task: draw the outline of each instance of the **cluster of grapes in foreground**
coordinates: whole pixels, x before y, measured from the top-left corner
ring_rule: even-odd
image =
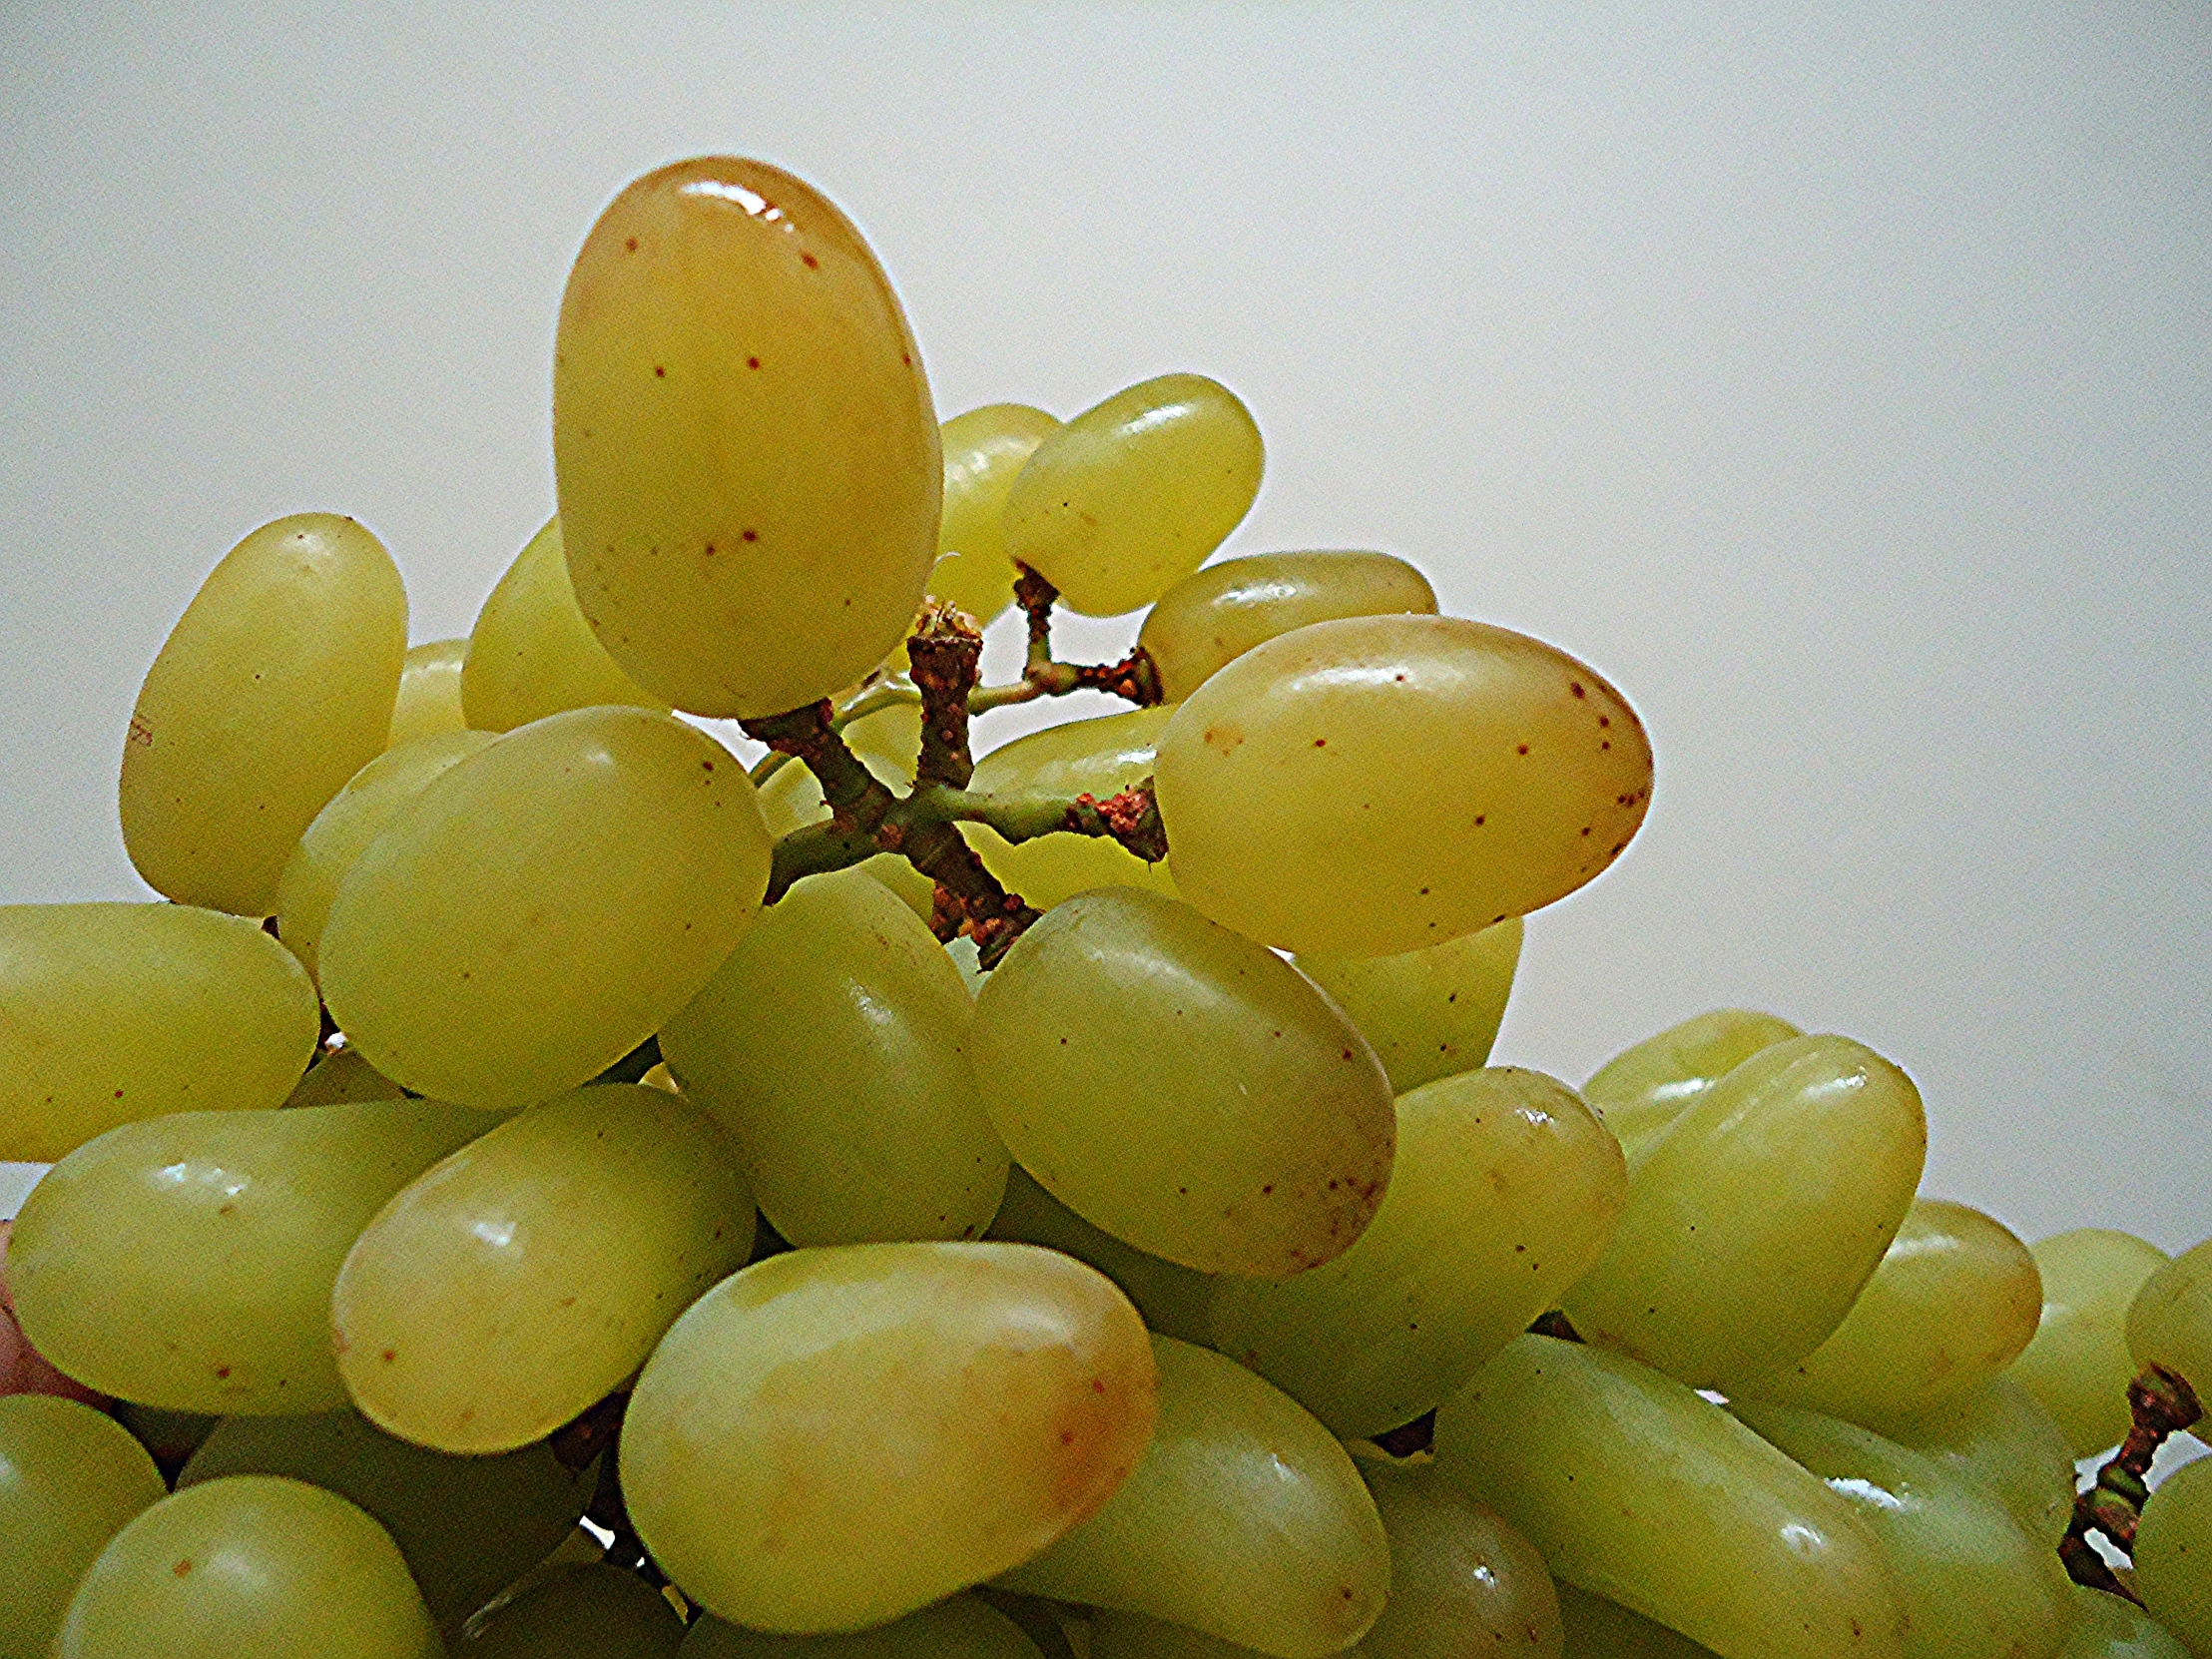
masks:
[[[2023,1244],[1987,1214],[1920,1194],[1927,1122],[1907,1072],[1859,1043],[1744,1010],[1703,1015],[1627,1050],[1580,1087],[1487,1061],[1530,912],[1601,873],[1642,823],[1653,761],[1637,716],[1591,668],[1523,635],[1443,616],[1419,572],[1380,552],[1264,553],[1207,564],[1259,490],[1261,434],[1234,394],[1195,374],[1137,384],[1070,420],[999,404],[938,422],[900,306],[850,223],[806,185],[761,164],[710,159],[638,180],[590,233],[562,303],[552,407],[559,510],[491,592],[469,639],[407,648],[406,596],[386,550],[351,519],[303,514],[255,530],[215,568],[149,672],[123,751],[125,844],[165,903],[0,907],[0,1159],[52,1162],[0,1249],[0,1659],[1274,1659],[1672,1655],[1765,1659],[2212,1659],[2212,1458],[2145,1490],[2144,1471],[2212,1379],[2212,1240],[2177,1258],[2110,1230]],[[1133,704],[970,756],[970,719],[1086,687]],[[1065,664],[1050,640],[1055,609],[1147,616],[1123,662]],[[1030,643],[1019,681],[978,684],[979,624],[1019,605]],[[770,751],[754,768],[683,712],[737,721]],[[2074,1460],[2120,1446],[2079,1500]]]

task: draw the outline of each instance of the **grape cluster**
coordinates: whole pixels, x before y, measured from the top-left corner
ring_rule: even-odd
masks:
[[[1406,1659],[1716,1653],[1724,1659],[2087,1659],[2212,1653],[2212,1459],[2146,1493],[2140,1473],[2212,1380],[2212,1240],[2174,1260],[2126,1234],[2086,1230],[2027,1247],[1986,1214],[1919,1194],[1928,1130],[1913,1080],[1863,1044],[1744,1010],[1706,1014],[1629,1049],[1579,1088],[1487,1061],[1531,912],[1606,869],[1645,818],[1653,760],[1636,713],[1597,673],[1544,643],[1437,611],[1417,570],[1373,551],[1211,556],[1254,503],[1265,459],[1259,427],[1230,390],[1188,373],[1139,383],[1070,420],[1004,403],[938,422],[905,315],[859,233],[811,187],[761,163],[704,158],[637,180],[591,231],[561,306],[552,413],[559,509],[493,589],[470,638],[406,649],[406,596],[384,547],[349,518],[301,514],[255,530],[216,567],[151,668],[125,743],[120,810],[131,858],[168,903],[0,907],[0,1159],[53,1162],[0,1246],[0,1659],[669,1655],[758,1659]],[[968,757],[970,715],[1090,686],[1137,704]],[[1147,615],[1127,661],[1090,667],[1052,657],[1052,610]],[[1019,604],[1030,634],[1020,682],[976,685],[977,626]],[[737,719],[773,752],[754,768],[683,713]],[[2074,1458],[2122,1448],[2078,1502]],[[2090,1546],[2090,1530],[2133,1552],[2124,1580]]]

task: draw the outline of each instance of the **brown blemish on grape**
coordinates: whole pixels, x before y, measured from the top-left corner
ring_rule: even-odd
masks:
[[[1584,688],[1579,682],[1570,682],[1569,688],[1572,696],[1577,699],[1583,699],[1586,695]]]
[[[1326,738],[1317,738],[1314,742],[1314,747],[1318,749],[1326,748],[1327,741]]]
[[[236,1208],[235,1204],[227,1202],[219,1207],[218,1214],[225,1216],[231,1215],[236,1213]]]
[[[743,540],[749,543],[758,541],[758,530],[748,528],[741,532]]]
[[[625,251],[629,253],[634,253],[638,251],[639,243],[637,239],[633,237],[625,240]]]
[[[232,1375],[231,1367],[226,1366],[216,1367],[214,1374],[219,1381],[227,1381]]]
[[[803,263],[809,270],[819,270],[819,261],[810,253],[803,253],[802,258]]]
[[[1516,747],[1516,754],[1520,756],[1527,756],[1529,753],[1529,745],[1522,744]]]
[[[394,1350],[386,1349],[381,1352],[380,1357],[381,1362],[385,1364],[393,1364],[397,1358]]]
[[[655,377],[666,378],[666,372],[665,366],[656,364],[654,368],[654,373]]]
[[[193,1569],[193,1562],[187,1557],[176,1562],[172,1569],[174,1575],[181,1578],[189,1575]]]
[[[749,356],[747,360],[747,365],[749,369],[759,369],[761,365],[761,359],[757,356]]]

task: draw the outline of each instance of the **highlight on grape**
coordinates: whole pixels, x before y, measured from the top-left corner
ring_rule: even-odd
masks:
[[[2177,1257],[2108,1229],[2024,1243],[1989,1215],[1920,1190],[1929,1128],[1907,1057],[1733,1008],[1652,1035],[1576,1086],[1488,1061],[1530,913],[1601,875],[1638,834],[1651,801],[1653,751],[1628,695],[1554,645],[1438,610],[1418,569],[1372,549],[1216,554],[1260,489],[1262,429],[1232,389],[1195,372],[1148,379],[1067,418],[1009,401],[939,419],[905,312],[857,228],[813,186],[760,162],[701,157],[635,180],[585,238],[560,308],[550,411],[559,511],[518,553],[466,638],[409,647],[401,577],[372,530],[335,512],[276,518],[221,559],[153,662],[121,745],[120,822],[135,867],[168,902],[0,906],[0,1159],[52,1164],[0,1238],[0,1659],[389,1659],[676,1655],[692,1659],[1373,1659],[1713,1654],[1725,1659],[2212,1659],[2212,1458],[2145,1480],[2212,1382],[2212,1240]],[[973,721],[1083,689],[1130,704],[972,755]],[[1058,609],[1143,619],[1123,660],[1067,663],[1052,644]],[[1018,608],[1028,633],[1020,678],[980,682],[981,625]],[[686,715],[735,720],[769,752],[754,766]]]

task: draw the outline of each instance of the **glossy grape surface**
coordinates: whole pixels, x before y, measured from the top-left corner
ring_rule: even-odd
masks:
[[[2144,1282],[2170,1260],[2164,1251],[2130,1234],[2111,1229],[2078,1229],[2048,1237],[2032,1246],[2044,1298],[2033,1338],[2009,1374],[2033,1392],[2063,1428],[2075,1456],[2089,1456],[2121,1441],[2131,1422],[2125,1389],[2139,1369],[2127,1345],[2127,1312]]]
[[[388,741],[393,746],[416,739],[463,729],[467,725],[462,705],[462,677],[468,642],[462,639],[448,639],[412,646],[404,655]]]
[[[943,502],[937,542],[938,557],[926,585],[929,595],[955,605],[979,624],[987,624],[1013,603],[1016,571],[1007,549],[1003,523],[1004,506],[1019,473],[1040,442],[1061,424],[1046,411],[1021,404],[1001,402],[970,410],[944,421],[940,428],[943,471]]]
[[[2144,1505],[2133,1548],[2136,1587],[2149,1613],[2194,1653],[2212,1652],[2212,1460],[2199,1459],[2170,1472]]]
[[[2074,1457],[2060,1428],[2032,1394],[2009,1372],[1911,1420],[1884,1425],[1889,1438],[1932,1458],[1954,1474],[1977,1483],[1998,1499],[2028,1536],[2054,1549],[2070,1521],[2076,1484]]]
[[[460,694],[469,727],[496,734],[572,708],[622,704],[665,711],[669,705],[641,690],[608,655],[579,608],[569,574],[559,517],[551,518],[523,547],[482,605],[469,638]]]
[[[2140,1286],[2128,1310],[2126,1329],[2128,1346],[2138,1368],[2158,1365],[2180,1374],[2202,1394],[2212,1390],[2212,1239],[2206,1239],[2154,1271]]]
[[[1207,1344],[1213,1277],[1139,1250],[1096,1227],[1059,1202],[1017,1164],[1009,1172],[1005,1194],[987,1235],[990,1239],[1039,1245],[1073,1257],[1110,1278],[1139,1310],[1149,1331],[1192,1343]]]
[[[1393,1092],[1400,1094],[1436,1079],[1480,1068],[1486,1061],[1506,1007],[1525,929],[1520,917],[1512,918],[1434,946],[1387,956],[1364,957],[1300,955],[1295,964],[1321,987],[1363,1033],[1382,1063]]]
[[[549,1565],[527,1576],[496,1602],[476,1614],[449,1647],[455,1659],[672,1659],[685,1642],[685,1629],[672,1604],[637,1574],[610,1565],[571,1562]]]
[[[1798,1028],[1774,1015],[1741,1009],[1723,1009],[1695,1016],[1630,1047],[1607,1063],[1584,1084],[1580,1092],[1626,1149],[1662,1128],[1729,1071],[1761,1050],[1804,1034]]]
[[[1396,1467],[1370,1461],[1361,1466],[1382,1521],[1391,1554],[1391,1588],[1384,1610],[1354,1650],[1365,1659],[1448,1659],[1452,1655],[1516,1656],[1520,1659],[1558,1659],[1563,1641],[1557,1594],[1551,1576],[1536,1549],[1492,1510],[1470,1498],[1430,1466]]]
[[[1157,743],[1174,710],[1158,707],[1064,723],[1027,735],[992,751],[977,763],[971,790],[1006,797],[1035,792],[1070,798],[1086,793],[1101,803],[1154,775]],[[1128,885],[1175,896],[1166,861],[1149,863],[1110,839],[1057,832],[1010,844],[985,825],[965,825],[962,832],[994,876],[1037,908],[1049,908],[1077,892],[1104,885]]]
[[[167,1494],[155,1462],[128,1431],[105,1414],[75,1400],[25,1393],[0,1397],[0,1659],[44,1659],[82,1575],[125,1523]]]

